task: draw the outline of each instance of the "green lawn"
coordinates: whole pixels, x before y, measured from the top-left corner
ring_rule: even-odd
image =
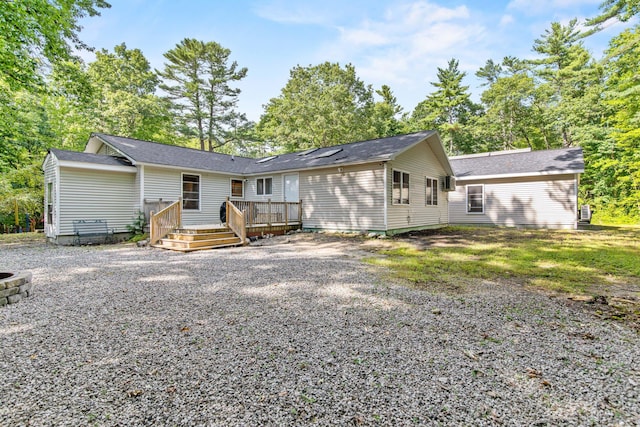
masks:
[[[504,281],[541,288],[548,290],[587,295],[607,295],[607,290],[619,289],[640,292],[640,229],[606,227],[585,231],[522,230],[497,228],[449,227],[444,229],[416,234],[412,239],[400,238],[392,240],[391,247],[378,250],[381,256],[368,258],[370,263],[390,268],[393,274],[417,284],[439,284],[459,286],[472,280]]]
[[[45,242],[46,238],[45,234],[41,232],[27,232],[21,233],[0,234],[0,244],[8,244],[32,242]]]

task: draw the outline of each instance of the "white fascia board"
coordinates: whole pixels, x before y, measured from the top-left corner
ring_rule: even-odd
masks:
[[[118,172],[135,173],[137,169],[132,166],[120,166],[91,163],[70,161],[62,161],[58,160],[58,166],[63,167],[92,170],[107,171]]]
[[[584,170],[554,170],[556,171],[532,172],[505,174],[483,175],[455,176],[456,182],[467,181],[481,180],[492,179],[510,178],[531,177],[539,177],[559,175],[578,174],[584,173]]]

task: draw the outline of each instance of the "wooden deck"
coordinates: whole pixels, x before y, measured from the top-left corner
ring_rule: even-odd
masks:
[[[150,229],[150,244],[155,247],[186,252],[200,250],[242,245],[247,244],[250,237],[259,236],[267,234],[280,235],[302,228],[302,206],[300,202],[271,202],[235,201],[227,200],[226,223],[216,223],[182,226],[182,201],[178,200],[160,211],[157,215],[151,212]]]

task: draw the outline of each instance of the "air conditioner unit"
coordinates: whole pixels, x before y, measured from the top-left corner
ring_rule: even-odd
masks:
[[[454,176],[445,176],[442,181],[443,183],[443,191],[455,191],[456,187],[455,178]]]

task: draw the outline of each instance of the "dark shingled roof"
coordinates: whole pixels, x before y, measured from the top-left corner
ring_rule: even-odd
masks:
[[[226,173],[251,175],[290,170],[295,170],[327,166],[390,160],[403,151],[435,134],[434,130],[416,133],[322,148],[309,152],[290,153],[276,156],[272,158],[254,159],[209,152],[181,147],[103,134],[93,134],[136,162],[180,167]]]
[[[501,152],[492,154],[488,152],[486,156],[479,155],[463,156],[449,158],[454,171],[456,178],[461,179],[469,177],[508,175],[537,175],[567,173],[580,173],[584,172],[583,148],[575,147],[562,149],[509,153]]]
[[[98,154],[79,152],[63,150],[52,148],[48,150],[60,161],[69,161],[87,163],[98,164],[112,166],[132,166],[128,159]]]

